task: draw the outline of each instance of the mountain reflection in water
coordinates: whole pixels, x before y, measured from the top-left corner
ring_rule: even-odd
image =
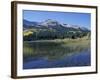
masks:
[[[24,69],[28,69],[41,68],[49,68],[62,67],[69,67],[82,66],[90,66],[91,65],[90,62],[91,64],[90,51],[84,51],[80,53],[79,53],[76,55],[67,56],[62,59],[59,60],[49,61],[44,58],[29,58],[28,61],[25,61],[23,67]]]

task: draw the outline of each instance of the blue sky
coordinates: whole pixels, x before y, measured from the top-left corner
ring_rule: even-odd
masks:
[[[88,27],[86,28],[90,29],[91,24],[90,26],[91,22],[91,14],[89,13],[81,13],[67,12],[61,12],[47,11],[41,11],[27,10],[23,10],[23,19],[25,19],[29,21],[33,21],[40,22],[44,21],[48,19],[51,19],[56,20],[61,23],[71,24],[75,25],[79,25],[83,27]]]

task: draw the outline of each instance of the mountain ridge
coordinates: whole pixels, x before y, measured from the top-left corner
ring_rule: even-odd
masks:
[[[52,20],[52,19],[47,19],[48,20],[42,21],[42,22],[35,22],[35,21],[32,22],[32,21],[25,20],[25,19],[23,20],[23,26],[24,26],[24,28],[28,28],[28,27],[30,28],[31,27],[33,26],[33,27],[42,27],[45,26],[45,27],[55,27],[55,26],[57,27],[57,26],[61,26],[66,28],[74,28],[74,29],[88,30],[89,31],[89,29],[85,27],[82,27],[77,25],[73,25],[73,24],[66,24],[66,23],[64,23],[62,24],[55,20]],[[29,27],[30,26],[30,27]]]
[[[87,28],[76,25],[64,24],[66,23],[62,24],[55,20],[50,19],[46,19],[48,20],[45,20],[41,22],[35,22],[24,20],[23,21],[23,30],[24,34],[23,34],[25,42],[26,41],[36,40],[45,39],[58,39],[71,38],[76,39],[74,38],[79,38],[89,35],[90,38],[90,32],[92,32],[88,29]]]

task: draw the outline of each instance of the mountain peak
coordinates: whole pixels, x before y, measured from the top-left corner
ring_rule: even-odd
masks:
[[[45,23],[50,24],[55,24],[59,23],[55,20],[51,19],[48,19],[44,21]]]
[[[32,22],[25,20],[23,20],[24,27],[28,28],[29,27],[33,28],[31,27],[35,28],[33,27],[38,28],[36,27],[45,28],[51,28],[58,29],[59,27],[59,31],[61,29],[70,29],[68,28],[73,29],[85,31],[91,31],[85,27],[79,26],[80,25],[67,24],[66,23],[62,24],[55,20],[51,19],[46,19],[48,20],[44,20],[43,22]]]
[[[45,20],[45,22],[57,22],[57,21],[52,19],[49,19]]]
[[[55,20],[51,19],[48,19],[46,20],[42,22],[41,21],[41,25],[48,26],[52,26],[50,27],[55,26],[59,25],[59,23]]]

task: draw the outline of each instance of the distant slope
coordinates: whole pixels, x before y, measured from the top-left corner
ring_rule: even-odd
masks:
[[[46,20],[42,22],[32,22],[25,20],[23,20],[24,35],[22,36],[24,36],[24,40],[27,41],[28,39],[28,41],[32,40],[45,39],[53,39],[62,38],[60,39],[67,38],[74,38],[72,39],[76,38],[80,38],[87,35],[88,34],[90,34],[90,30],[87,29],[87,28],[76,25],[62,24],[57,21],[49,19],[47,20]]]

